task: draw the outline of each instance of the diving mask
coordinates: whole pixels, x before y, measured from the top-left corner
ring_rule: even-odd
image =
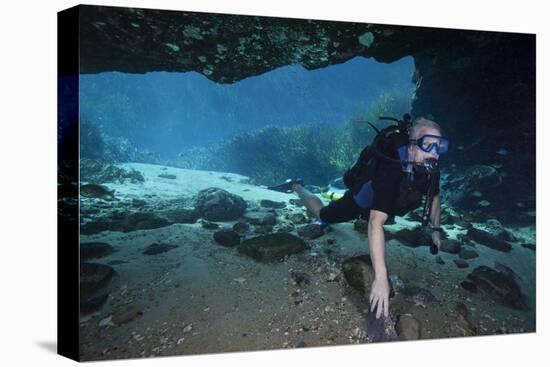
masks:
[[[427,153],[433,152],[434,148],[438,155],[445,153],[448,149],[448,139],[440,136],[434,135],[425,135],[417,139],[411,139],[410,141],[415,144],[423,151]]]

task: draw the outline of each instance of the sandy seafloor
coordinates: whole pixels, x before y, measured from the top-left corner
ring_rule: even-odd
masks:
[[[108,231],[80,238],[82,242],[97,241],[109,243],[116,248],[115,252],[94,262],[107,264],[113,261],[125,261],[114,266],[116,273],[107,289],[110,297],[99,312],[80,318],[81,358],[85,360],[128,358],[244,351],[366,343],[368,339],[362,326],[367,306],[364,299],[348,286],[342,274],[341,265],[349,257],[368,253],[367,237],[354,230],[352,222],[333,225],[332,231],[314,240],[306,240],[311,249],[276,263],[260,263],[237,253],[236,249],[219,245],[213,239],[213,230],[204,229],[198,220],[195,224],[174,224],[163,228],[122,233]],[[410,248],[393,239],[386,242],[386,261],[390,275],[396,275],[407,284],[429,289],[441,303],[430,307],[412,303],[400,303],[398,297],[392,298],[391,307],[420,321],[420,339],[467,336],[455,310],[457,301],[466,305],[469,315],[469,324],[477,329],[476,335],[488,335],[535,331],[535,251],[519,246],[521,242],[535,243],[535,227],[509,228],[523,240],[514,244],[511,253],[499,252],[483,246],[476,246],[479,257],[468,261],[469,268],[460,269],[452,262],[458,256],[440,252],[444,265],[437,264],[427,247]],[[280,193],[249,184],[246,177],[229,173],[198,171],[144,164],[130,163],[121,166],[134,168],[142,172],[146,180],[141,184],[105,184],[114,190],[117,200],[110,205],[137,198],[151,201],[193,197],[200,190],[209,187],[219,187],[253,203],[263,199],[287,202],[287,208],[276,210],[280,217],[291,212],[305,212],[305,208],[289,204],[289,199],[297,199],[297,195]],[[472,294],[462,288],[459,283],[478,265],[493,266],[495,260],[512,268],[521,277],[518,281],[532,308],[528,311],[515,310],[496,303],[481,294]],[[109,317],[128,307],[138,307],[143,314],[122,325],[108,324]],[[176,244],[177,248],[155,256],[142,255],[144,247],[156,242]],[[298,286],[290,275],[292,271],[307,273],[311,278],[311,284]],[[390,230],[419,224],[397,218],[397,223],[385,228]],[[176,180],[167,180],[157,176],[165,173],[176,174]],[[236,221],[217,223],[223,228],[231,228]],[[459,232],[449,231],[451,238]]]

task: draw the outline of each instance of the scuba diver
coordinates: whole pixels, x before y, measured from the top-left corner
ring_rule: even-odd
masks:
[[[369,250],[375,274],[375,278],[370,289],[369,299],[371,312],[376,311],[376,318],[388,315],[390,287],[384,252],[385,240],[383,226],[390,217],[392,221],[395,215],[401,216],[423,205],[423,228],[431,219],[431,253],[436,254],[441,244],[439,179],[439,156],[448,150],[448,140],[443,136],[441,127],[431,119],[424,117],[416,118],[413,124],[410,114],[405,114],[402,120],[386,117],[379,118],[398,122],[380,131],[370,124],[378,133],[371,144],[363,149],[357,160],[344,175],[343,180],[348,189],[341,198],[332,201],[325,207],[319,197],[305,189],[302,179],[289,179],[282,185],[270,187],[275,190],[286,192],[296,192],[308,210],[325,225],[349,221],[360,217],[368,221]]]

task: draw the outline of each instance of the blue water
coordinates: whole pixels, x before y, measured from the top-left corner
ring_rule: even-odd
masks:
[[[414,69],[413,58],[407,57],[390,64],[383,64],[359,56],[345,63],[309,71],[298,65],[285,66],[257,76],[247,78],[233,84],[218,84],[195,72],[178,73],[156,72],[144,74],[126,74],[115,72],[81,76],[81,116],[100,126],[103,132],[111,136],[124,136],[138,147],[156,152],[163,158],[172,158],[184,149],[222,140],[236,134],[257,129],[268,125],[287,126],[303,123],[325,123],[337,125],[352,117],[367,111],[369,106],[383,92],[396,92],[412,94],[414,85],[410,80]]]

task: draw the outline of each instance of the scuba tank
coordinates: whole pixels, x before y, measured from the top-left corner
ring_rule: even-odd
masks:
[[[379,120],[388,120],[397,122],[397,124],[387,127],[382,130],[377,129],[371,122],[364,120],[353,120],[356,122],[367,122],[377,133],[371,144],[366,146],[361,152],[358,159],[352,165],[343,175],[343,182],[349,189],[354,190],[357,186],[369,180],[372,176],[377,164],[377,159],[383,159],[387,161],[401,164],[399,157],[394,158],[389,156],[383,151],[393,147],[408,144],[409,131],[412,125],[411,114],[405,113],[402,120],[391,117],[380,116]]]

